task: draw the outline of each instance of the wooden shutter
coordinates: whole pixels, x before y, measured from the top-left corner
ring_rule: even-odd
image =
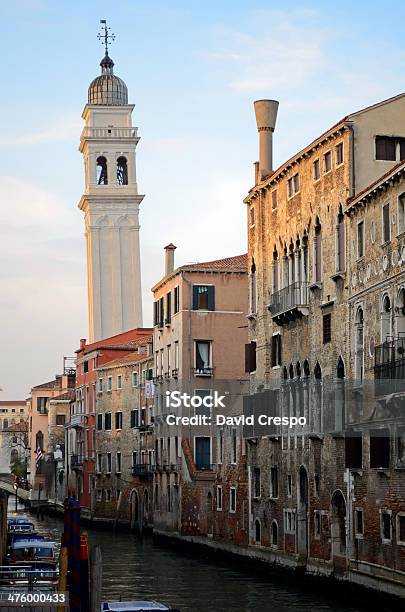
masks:
[[[197,285],[193,285],[193,307],[192,305],[193,310],[198,310],[198,290],[199,286]]]
[[[256,370],[256,343],[257,342],[253,341],[245,345],[245,372],[249,373]]]
[[[215,287],[213,286],[209,286],[207,287],[208,291],[208,310],[213,311],[215,310]]]
[[[384,242],[388,242],[390,239],[390,208],[389,204],[386,204],[383,208],[383,224],[384,238]]]

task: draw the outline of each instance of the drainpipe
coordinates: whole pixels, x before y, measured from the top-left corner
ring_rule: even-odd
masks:
[[[353,475],[348,467],[346,471],[347,493],[347,502],[346,525],[346,566],[349,570],[349,565],[350,559],[354,557],[353,544],[353,526],[352,522],[353,512]]]

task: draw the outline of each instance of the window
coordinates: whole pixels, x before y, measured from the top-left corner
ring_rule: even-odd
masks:
[[[364,256],[364,221],[360,221],[357,226],[357,255],[358,259]]]
[[[236,511],[236,487],[230,487],[230,499],[229,512],[231,513],[235,513]]]
[[[383,230],[383,242],[389,242],[391,238],[390,221],[390,205],[388,202],[387,204],[383,206],[382,214]]]
[[[261,496],[261,477],[260,468],[258,467],[254,467],[253,470],[253,484],[254,498],[260,498]]]
[[[256,518],[255,525],[255,543],[260,545],[261,543],[261,525],[259,520],[257,519]]]
[[[64,414],[57,414],[56,417],[56,424],[57,426],[61,426],[65,425],[65,422],[66,418]]]
[[[196,436],[195,439],[195,465],[197,470],[206,470],[211,468],[211,438],[203,436],[200,437]]]
[[[106,431],[110,431],[111,429],[111,420],[112,420],[111,416],[111,412],[107,412],[109,413],[105,413],[104,418],[104,428]]]
[[[168,292],[166,296],[166,319],[165,321],[166,325],[170,324],[171,320],[171,292]]]
[[[288,179],[288,197],[290,198],[294,195],[298,193],[300,189],[300,178],[298,173],[297,172],[294,176]]]
[[[115,429],[117,430],[121,430],[122,428],[122,413],[123,412],[119,411],[115,413]]]
[[[339,207],[339,213],[337,218],[336,233],[336,264],[337,272],[341,272],[345,270],[345,230],[343,210],[341,204]]]
[[[118,375],[117,378],[117,389],[122,389],[122,375]]]
[[[313,162],[313,177],[314,181],[318,181],[320,178],[320,163],[319,159],[318,159]]]
[[[98,389],[99,393],[102,393],[103,389],[103,380],[104,379],[100,378],[98,380]]]
[[[47,414],[48,412],[47,406],[48,404],[48,398],[46,397],[37,397],[37,412],[41,414]]]
[[[138,373],[136,372],[132,372],[132,385],[133,387],[137,387],[138,385]]]
[[[404,233],[405,229],[405,193],[404,193],[399,196],[398,201],[398,234]]]
[[[217,494],[216,499],[217,503],[216,507],[217,511],[222,511],[223,503],[223,495],[222,486],[217,486],[217,488],[216,490]]]
[[[84,361],[83,364],[83,373],[87,373],[89,371],[88,362],[89,361]]]
[[[273,190],[271,195],[272,201],[272,210],[274,210],[276,209],[278,204],[277,195],[277,190]]]
[[[396,153],[396,139],[392,137],[376,136],[375,142],[376,148],[376,160],[396,161],[397,158]]]
[[[139,410],[135,409],[133,410],[131,410],[131,426],[132,428],[137,427],[139,427]]]
[[[107,474],[111,474],[112,470],[112,454],[111,452],[107,452],[107,468],[106,472]]]
[[[179,311],[179,286],[176,286],[174,289],[174,314],[178,313]]]
[[[133,451],[132,454],[132,467],[136,466],[137,464],[137,451]]]
[[[112,390],[112,378],[113,377],[109,376],[107,382],[107,390],[111,392]]]
[[[211,343],[208,341],[195,341],[195,373],[199,375],[212,375],[211,358]]]
[[[251,228],[255,223],[255,210],[254,206],[251,206],[249,212],[249,218]]]
[[[213,286],[193,285],[193,310],[215,310],[215,287]]]
[[[257,293],[256,272],[256,268],[254,259],[252,259],[252,263],[250,273],[249,284],[250,282],[250,314],[257,314]]]
[[[293,176],[293,180],[294,192],[295,194],[299,192],[300,190],[300,178],[298,173]]]
[[[237,461],[237,432],[235,428],[232,429],[231,442],[231,463],[236,465]]]
[[[218,435],[218,442],[217,440],[218,446],[218,450],[217,448],[218,456],[218,463],[221,464],[222,464],[223,460],[223,448],[224,434],[222,429],[220,429]]]
[[[390,434],[388,429],[377,429],[370,431],[370,468],[379,469],[389,468],[390,464]]]
[[[315,474],[314,477],[314,492],[316,497],[319,498],[320,496],[320,476],[319,474]]]
[[[272,367],[277,367],[281,366],[282,356],[282,349],[281,351],[282,343],[281,334],[276,334],[272,336],[271,359],[271,363]]]
[[[128,185],[128,173],[127,160],[125,157],[121,156],[117,159],[117,184],[120,185]]]
[[[273,498],[277,498],[278,496],[278,470],[277,466],[272,466],[270,472],[270,497]]]
[[[397,537],[397,543],[401,545],[405,545],[405,513],[398,513],[397,516],[397,527],[396,531]]]
[[[97,501],[98,502],[102,502],[103,496],[103,490],[101,489],[97,489],[96,497]]]
[[[278,545],[278,525],[276,520],[273,520],[271,526],[271,544],[273,547],[277,547]]]
[[[101,453],[97,453],[97,473],[102,473],[102,455]]]
[[[256,371],[256,341],[252,341],[245,345],[245,372],[250,373]]]
[[[293,186],[293,182],[292,178],[289,178],[288,181],[288,197],[290,198],[294,195]]]
[[[39,430],[36,435],[36,441],[35,450],[39,449],[44,450],[44,437],[42,431]],[[6,423],[7,419],[5,419],[3,428],[7,428],[8,426],[8,422],[6,426]]]
[[[382,510],[380,513],[380,518],[381,522],[380,524],[381,532],[381,536],[382,542],[389,543],[391,542],[392,536],[391,511]]]
[[[116,454],[116,473],[119,474],[121,473],[122,469],[122,456],[120,451],[119,450]]]
[[[315,539],[320,539],[321,533],[321,516],[320,511],[316,510],[315,512],[314,510],[314,535]]]
[[[111,489],[107,489],[105,490],[106,496],[106,502],[111,502],[112,497],[111,493]]]
[[[287,476],[287,495],[288,497],[292,497],[292,476],[293,475],[289,474]]]
[[[324,158],[324,172],[327,173],[331,171],[332,167],[332,154],[330,150],[329,152],[325,153]]]
[[[354,434],[345,436],[345,467],[351,469],[362,469],[362,435],[352,435]]]
[[[106,185],[108,184],[107,161],[105,157],[101,156],[97,158],[96,165],[96,175],[97,185]]]
[[[179,343],[177,340],[174,344],[174,367],[177,371],[179,367]]]
[[[97,413],[97,430],[100,431],[101,431],[103,427],[102,428],[103,419],[103,415],[99,413],[98,415]]]
[[[284,530],[286,534],[294,534],[295,532],[295,510],[285,509],[284,512]]]
[[[322,228],[318,215],[316,218],[314,234],[314,279],[316,283],[320,283],[322,280]]]
[[[323,344],[327,344],[327,343],[331,342],[331,313],[326,313],[328,314],[323,315]]]
[[[202,403],[200,406],[196,406],[194,410],[195,410],[195,415],[198,416],[204,416],[210,417],[211,415],[211,408]],[[212,392],[208,389],[194,389],[194,397],[199,397],[203,402],[205,397],[210,397]]]
[[[335,149],[336,151],[336,165],[338,166],[344,163],[344,156],[343,143],[339,143],[336,147]]]
[[[363,510],[361,509],[356,508],[355,511],[355,534],[356,538],[363,537],[364,533],[364,525],[363,514]]]

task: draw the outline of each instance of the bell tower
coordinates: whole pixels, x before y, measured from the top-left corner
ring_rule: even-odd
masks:
[[[95,78],[89,86],[87,103],[82,114],[85,124],[81,136],[79,149],[83,155],[85,174],[85,190],[78,206],[84,212],[87,255],[88,301],[89,321],[89,341],[93,342],[142,326],[141,280],[139,234],[139,208],[144,196],[138,194],[136,175],[136,147],[139,140],[136,128],[132,127],[132,112],[135,106],[128,103],[128,92],[124,81],[113,73],[114,63],[108,53],[108,47],[114,36],[103,19],[100,37],[105,48],[105,54],[101,62],[101,75]]]

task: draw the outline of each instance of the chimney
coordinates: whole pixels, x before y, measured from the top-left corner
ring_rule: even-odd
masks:
[[[81,340],[80,338],[80,349],[81,349],[85,348],[86,344],[86,339],[82,338]]]
[[[165,276],[169,275],[174,269],[174,251],[175,251],[177,247],[171,243],[164,248],[165,252]]]
[[[261,179],[273,171],[272,133],[274,132],[276,121],[279,102],[274,100],[258,100],[254,102],[254,106],[257,126],[259,134],[259,178]]]

